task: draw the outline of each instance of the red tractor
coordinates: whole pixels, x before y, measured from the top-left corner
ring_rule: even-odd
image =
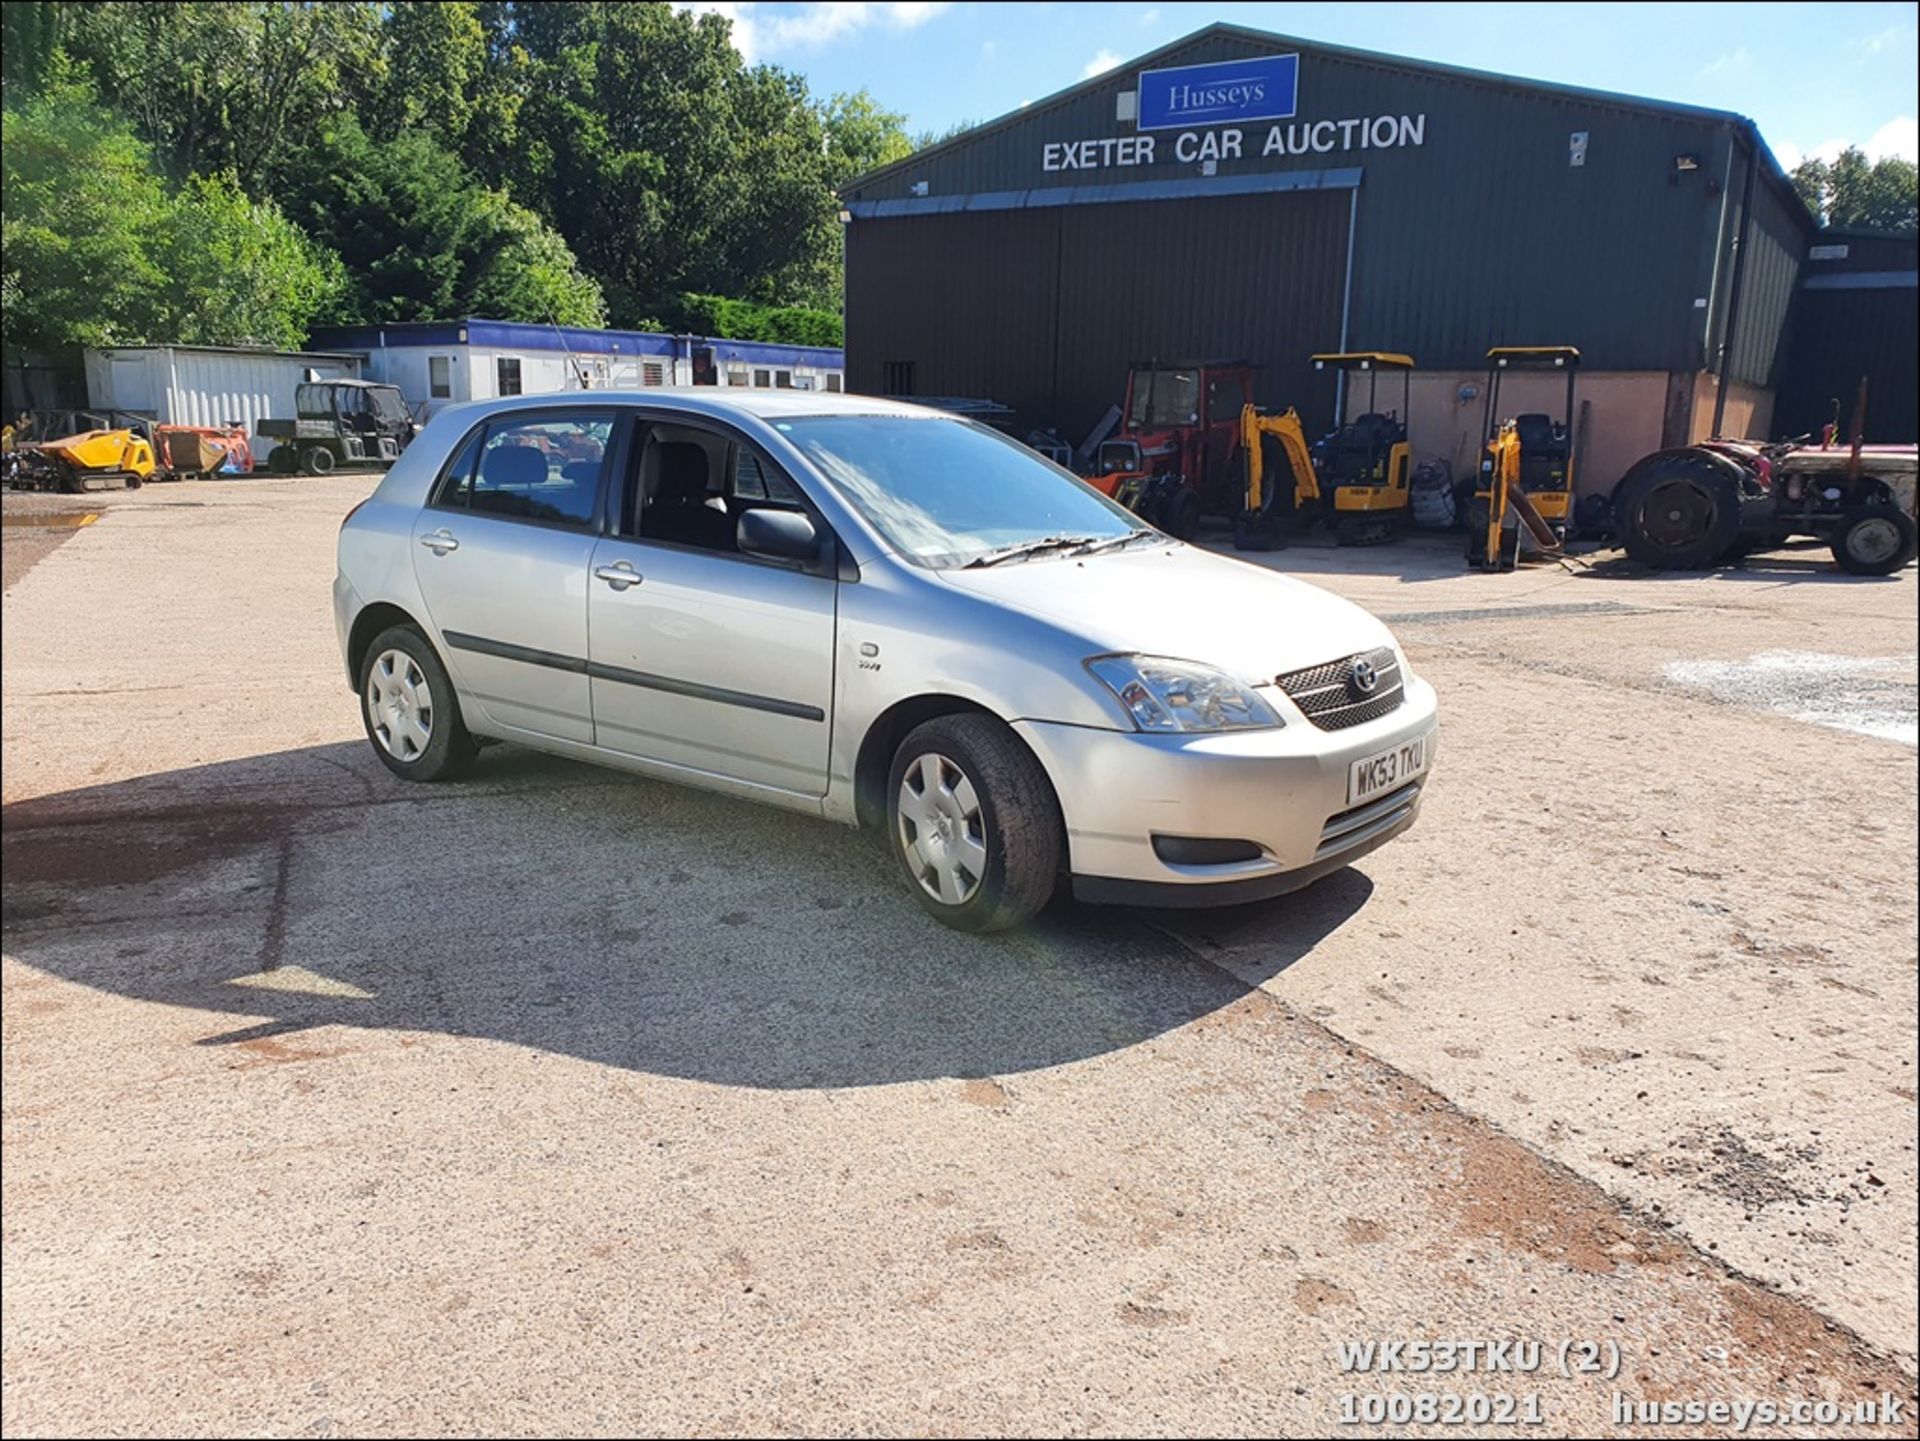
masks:
[[[1244,360],[1193,362],[1137,362],[1130,367],[1121,421],[1116,431],[1101,447],[1093,483],[1172,536],[1190,539],[1204,514],[1236,515],[1244,505],[1243,490],[1234,462],[1242,413],[1252,395],[1252,365]]]

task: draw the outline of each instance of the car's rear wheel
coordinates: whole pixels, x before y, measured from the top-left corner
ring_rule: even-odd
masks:
[[[940,716],[915,728],[896,750],[889,781],[888,838],[917,900],[942,923],[969,932],[991,932],[1017,926],[1037,913],[1051,897],[1057,880],[1061,854],[1061,825],[1052,786],[1035,756],[1003,722],[982,714]]]
[[[1846,513],[1833,535],[1832,550],[1837,563],[1850,573],[1866,576],[1884,576],[1898,571],[1914,559],[1916,551],[1916,528],[1913,520],[1894,506],[1881,502],[1860,507]]]
[[[393,773],[411,781],[429,782],[453,778],[468,766],[478,747],[464,725],[450,677],[426,637],[413,626],[396,626],[382,632],[370,645],[362,662],[359,686],[363,723],[376,755]]]

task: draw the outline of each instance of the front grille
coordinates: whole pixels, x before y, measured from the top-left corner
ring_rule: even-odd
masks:
[[[1280,675],[1274,681],[1318,728],[1336,731],[1378,719],[1395,711],[1404,700],[1404,683],[1397,658],[1391,647],[1381,647],[1362,654]],[[1378,677],[1373,694],[1361,696],[1352,685],[1353,666],[1358,659],[1372,663]]]

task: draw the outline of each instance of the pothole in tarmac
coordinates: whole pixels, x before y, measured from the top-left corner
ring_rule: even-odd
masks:
[[[1913,746],[1920,745],[1920,686],[1916,680],[1916,656],[1856,657],[1814,652],[1769,651],[1741,660],[1696,660],[1671,662],[1664,668],[1667,680],[1709,693],[1717,699],[1819,725]]]

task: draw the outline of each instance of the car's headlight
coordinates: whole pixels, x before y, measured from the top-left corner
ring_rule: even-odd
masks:
[[[1151,656],[1122,655],[1091,658],[1087,668],[1113,692],[1140,731],[1163,733],[1197,733],[1280,727],[1284,721],[1262,697],[1225,672],[1203,664]]]

